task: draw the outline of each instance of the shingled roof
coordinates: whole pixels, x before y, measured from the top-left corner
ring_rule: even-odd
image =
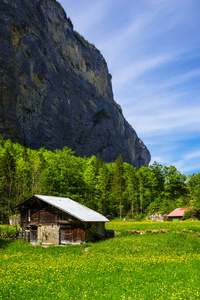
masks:
[[[51,196],[41,195],[37,195],[36,193],[33,197],[35,197],[59,209],[80,220],[84,222],[108,222],[109,220],[105,217],[99,213],[68,198]],[[30,200],[32,197],[27,200],[25,202]]]

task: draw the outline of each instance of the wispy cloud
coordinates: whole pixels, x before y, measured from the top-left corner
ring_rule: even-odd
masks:
[[[157,68],[159,68],[170,61],[174,59],[174,56],[169,54],[162,54],[154,57],[153,56],[148,58],[139,60],[140,61],[135,61],[130,64],[123,67],[122,69],[118,70],[113,78],[114,84],[120,88],[122,88],[126,83],[126,85],[130,83],[131,80],[132,82],[139,77]]]
[[[155,139],[161,136],[166,136],[174,142],[185,138],[192,134],[199,135],[200,129],[199,114],[200,116],[200,107],[196,108],[191,108],[187,107],[185,108],[181,108],[177,111],[175,110],[171,112],[165,111],[160,110],[156,115],[152,113],[146,114],[142,114],[142,109],[138,115],[137,111],[133,116],[128,114],[128,108],[127,111],[127,118],[128,120],[140,134],[143,138],[147,139],[150,137]],[[133,107],[129,107],[129,110],[133,109]]]
[[[195,150],[197,151],[194,151],[190,153],[185,155],[184,158],[188,160],[188,159],[199,158],[199,163],[200,161],[200,150]]]
[[[200,161],[195,159],[191,160],[192,159],[186,159],[185,157],[181,157],[181,159],[173,161],[171,165],[175,165],[178,170],[183,173],[188,174],[186,175],[194,173],[199,172],[200,166]]]

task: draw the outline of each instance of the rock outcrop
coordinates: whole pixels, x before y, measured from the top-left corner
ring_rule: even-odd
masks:
[[[94,45],[90,44],[81,36],[73,30],[72,22],[66,15],[60,4],[54,0],[0,0],[0,7],[0,132],[3,136],[33,149],[44,147],[48,149],[60,149],[66,146],[74,150],[78,156],[88,156],[95,155],[107,162],[113,161],[121,154],[124,161],[131,163],[138,168],[142,165],[147,166],[150,160],[149,151],[123,116],[120,106],[114,101],[111,83],[111,76],[108,72],[107,64],[99,51]]]
[[[167,219],[167,214],[162,214],[158,212],[156,212],[151,215],[147,217],[146,216],[146,220],[157,221],[166,221]]]

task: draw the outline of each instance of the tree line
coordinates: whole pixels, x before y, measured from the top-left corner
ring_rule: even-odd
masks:
[[[123,162],[121,155],[114,162],[106,163],[94,156],[88,158],[77,157],[73,151],[66,147],[61,150],[50,151],[43,148],[36,150],[27,149],[17,143],[13,143],[9,140],[5,140],[0,135],[0,219],[2,223],[8,222],[9,217],[15,213],[15,208],[19,203],[35,194],[58,196],[68,197],[105,215],[109,215],[115,217],[129,217],[137,220],[156,211],[163,213],[168,213],[178,207],[195,207],[200,213],[200,173],[189,175],[182,174],[173,166],[167,167],[155,162],[148,167],[141,167],[138,171],[130,164]]]

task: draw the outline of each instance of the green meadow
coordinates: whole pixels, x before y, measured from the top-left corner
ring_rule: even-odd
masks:
[[[188,222],[123,222],[119,220],[114,220],[106,224],[107,229],[115,230],[118,234],[114,238],[104,241],[73,246],[54,246],[46,248],[39,246],[33,246],[21,240],[0,239],[0,299],[70,299],[105,299],[124,299],[128,300],[137,299],[200,299],[200,221]],[[170,229],[168,233],[145,233],[144,230],[157,230],[159,229]],[[131,230],[142,231],[142,234],[132,234]]]

